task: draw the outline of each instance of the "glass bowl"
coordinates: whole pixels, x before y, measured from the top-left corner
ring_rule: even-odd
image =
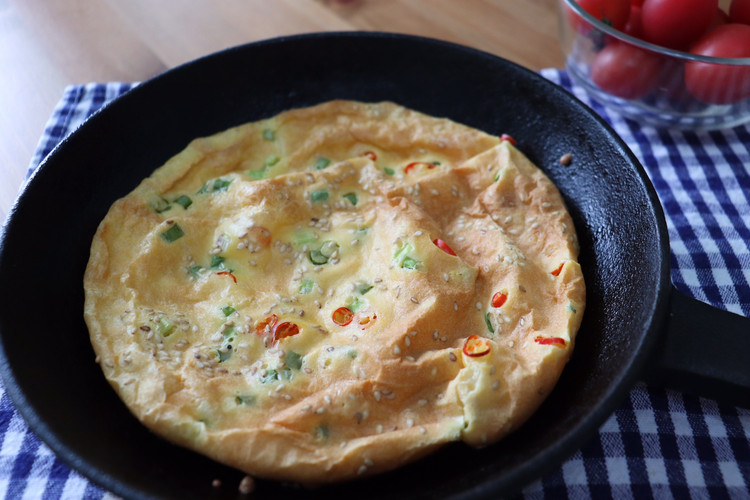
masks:
[[[566,67],[572,80],[585,89],[592,98],[626,117],[655,126],[685,129],[716,129],[732,127],[750,121],[750,96],[738,100],[727,96],[733,93],[726,90],[733,85],[746,86],[750,75],[750,58],[724,58],[700,56],[651,44],[616,30],[587,13],[573,0],[558,0],[561,47],[566,59]],[[601,82],[601,64],[597,64],[597,57],[605,48],[610,53],[621,50],[632,56],[631,61],[637,60],[625,75],[609,74],[608,92],[596,84],[595,80]],[[690,66],[711,65],[708,74],[724,73],[725,79],[710,86],[711,94],[696,98],[685,85],[685,69]],[[617,44],[619,49],[607,48]],[[595,75],[592,80],[592,67]]]

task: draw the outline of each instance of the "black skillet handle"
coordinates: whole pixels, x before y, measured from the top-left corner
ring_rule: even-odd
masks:
[[[685,295],[672,287],[669,316],[664,337],[661,346],[657,349],[646,378],[648,382],[662,385],[684,392],[715,399],[721,402],[750,408],[750,318],[716,308]]]

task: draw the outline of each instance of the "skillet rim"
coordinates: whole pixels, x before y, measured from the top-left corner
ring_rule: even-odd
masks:
[[[406,43],[425,44],[461,52],[469,57],[480,58],[491,63],[509,64],[528,78],[535,79],[553,95],[556,102],[562,101],[577,108],[594,120],[605,133],[608,139],[628,161],[628,169],[637,174],[649,199],[649,207],[653,212],[660,253],[660,274],[654,302],[647,315],[649,320],[629,364],[620,371],[598,403],[576,427],[561,440],[550,445],[543,454],[536,456],[508,472],[454,496],[458,498],[480,496],[496,493],[508,487],[518,488],[552,468],[585,443],[625,397],[651,355],[660,336],[659,329],[665,324],[671,287],[669,272],[669,238],[663,208],[645,170],[630,149],[606,121],[571,93],[534,72],[502,57],[460,44],[420,36],[379,32],[340,31],[336,32],[308,33],[271,38],[232,47],[209,54],[177,66],[138,84],[116,99],[108,102],[84,120],[81,126],[60,141],[27,180],[8,214],[0,235],[0,269],[2,269],[3,250],[8,232],[15,223],[14,215],[25,200],[27,191],[35,186],[35,179],[46,171],[45,167],[60,155],[64,155],[69,143],[76,140],[78,130],[95,126],[101,115],[110,113],[109,109],[125,106],[153,87],[209,60],[230,56],[252,48],[315,39],[388,39]],[[126,497],[140,497],[143,493],[99,470],[96,465],[82,458],[71,448],[65,445],[31,407],[27,396],[20,390],[14,373],[9,368],[3,334],[0,330],[0,373],[10,397],[32,431],[69,466],[108,490]]]

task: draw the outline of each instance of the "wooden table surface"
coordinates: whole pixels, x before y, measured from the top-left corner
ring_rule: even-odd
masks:
[[[45,124],[67,85],[111,81],[141,81],[190,60],[232,46],[277,36],[308,32],[354,30],[380,31],[414,34],[452,41],[494,53],[534,70],[546,67],[563,67],[563,59],[557,40],[557,0],[119,0],[2,0],[0,9],[0,220],[4,220],[13,203]]]

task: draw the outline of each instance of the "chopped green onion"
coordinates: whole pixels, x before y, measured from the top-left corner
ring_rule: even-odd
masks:
[[[215,179],[213,185],[212,192],[225,191],[226,191],[231,183],[231,179]]]
[[[324,157],[320,157],[315,163],[313,167],[314,169],[319,170],[325,169],[330,164],[330,160],[329,159]]]
[[[266,173],[265,169],[261,169],[259,170],[251,170],[247,171],[247,174],[254,180],[260,180],[265,178]]]
[[[161,233],[162,238],[168,242],[171,243],[182,237],[185,234],[178,224],[175,223],[168,229]]]
[[[162,213],[171,209],[171,206],[167,200],[159,196],[152,204],[152,209],[157,213]]]
[[[336,251],[340,248],[338,244],[334,241],[330,240],[327,240],[322,243],[320,250],[321,254],[329,258],[333,256]]]
[[[224,266],[225,258],[222,256],[216,255],[212,255],[211,260],[211,264],[210,266],[212,270],[220,269],[224,269],[226,267]]]
[[[277,370],[273,369],[269,369],[268,371],[267,369],[265,376],[260,377],[260,382],[264,384],[275,381],[279,381],[279,376]]]
[[[430,163],[436,166],[440,166],[441,164],[441,162],[437,161],[433,161]]]
[[[236,331],[234,326],[229,326],[224,329],[222,333],[225,339],[225,342],[229,343],[234,342],[235,338]]]
[[[180,196],[174,200],[174,203],[181,205],[184,209],[187,209],[192,203],[192,199],[185,195],[182,195]]]
[[[570,303],[568,303],[567,308],[568,310],[574,314],[578,313],[574,306]]]
[[[351,359],[355,359],[356,358],[358,354],[356,350],[352,349],[350,349],[347,353],[347,354]]]
[[[329,192],[326,190],[316,190],[311,193],[311,200],[314,204],[315,203],[326,201],[329,199]]]
[[[197,193],[198,194],[204,194],[208,192],[208,182],[206,182],[200,189]]]
[[[219,363],[223,363],[224,362],[230,358],[232,353],[231,350],[229,350],[217,349],[218,359],[219,357]]]
[[[492,325],[489,312],[487,312],[485,316],[485,320],[487,328],[488,328],[489,332],[494,333],[495,333],[495,331]]]
[[[312,263],[318,265],[326,264],[328,261],[328,257],[322,254],[320,250],[314,249],[309,252],[309,258]]]
[[[254,405],[256,401],[256,397],[252,395],[238,395],[235,397],[235,401],[237,405],[249,406]]]
[[[222,307],[221,310],[225,317],[227,317],[236,312],[236,309],[229,305]]]
[[[374,286],[367,283],[360,283],[358,287],[358,290],[361,295],[363,295],[370,291],[373,287]]]
[[[297,370],[301,369],[302,365],[302,356],[294,351],[290,351],[286,353],[285,359],[285,363],[287,367]]]
[[[309,280],[303,280],[299,288],[299,293],[304,294],[308,294],[312,292],[314,288],[314,282]]]
[[[413,270],[418,268],[420,263],[416,260],[411,257],[407,256],[402,260],[401,264],[401,268],[406,269]]]
[[[321,440],[325,440],[329,438],[329,428],[325,425],[321,425],[316,428],[315,434],[317,439]]]
[[[355,313],[361,310],[364,306],[364,302],[362,302],[359,298],[355,298],[351,304],[346,307],[352,312]]]
[[[287,381],[291,380],[293,376],[291,369],[287,368],[281,368],[279,371],[280,378]]]
[[[268,141],[274,141],[275,139],[275,134],[274,130],[270,129],[264,129],[262,133],[263,140],[264,139]]]
[[[175,328],[175,326],[167,317],[161,316],[156,324],[156,328],[159,334],[165,337],[169,336]]]
[[[280,157],[275,154],[271,154],[273,155],[270,155],[265,159],[264,164],[266,167],[270,167],[275,165],[280,161]]]
[[[189,268],[188,271],[192,279],[198,279],[200,276],[200,272],[203,268],[202,266],[198,265],[194,265]]]
[[[353,206],[356,206],[358,202],[358,198],[356,194],[352,192],[353,193],[348,193],[343,195],[344,198],[351,202]]]
[[[296,244],[301,246],[305,245],[309,245],[317,240],[317,235],[312,232],[302,231],[298,231],[293,234],[293,238]]]
[[[395,173],[394,169],[393,169],[386,167],[382,170],[388,175],[391,176],[395,175]]]

